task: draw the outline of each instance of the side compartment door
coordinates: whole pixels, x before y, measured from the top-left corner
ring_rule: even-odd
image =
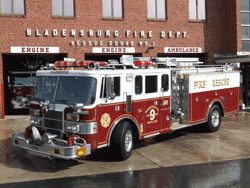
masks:
[[[170,88],[170,72],[167,74],[162,74],[161,77],[161,97],[160,108],[161,126],[161,133],[168,132],[170,131]]]
[[[226,79],[227,81],[225,93],[226,103],[225,114],[229,114],[239,110],[239,91],[240,77],[239,73],[234,73],[230,74],[226,74]]]
[[[190,81],[189,91],[190,91],[189,97],[190,115],[189,113],[190,120],[190,124],[195,124],[206,120],[206,82],[207,84],[205,75],[190,75],[189,79]]]
[[[224,108],[225,104],[225,96],[226,80],[226,74],[224,73],[219,73],[215,74],[209,75],[207,77],[207,87],[206,100],[207,98],[206,107],[209,111],[209,107],[212,102],[216,100],[220,101]]]
[[[144,119],[145,107],[145,103],[144,98],[145,92],[144,92],[145,90],[143,86],[145,81],[144,82],[144,78],[143,74],[136,74],[138,75],[134,75],[133,90],[132,105],[133,111],[132,109],[133,115],[133,117],[136,118],[138,125],[140,129],[141,134],[143,134],[145,130],[145,123]]]

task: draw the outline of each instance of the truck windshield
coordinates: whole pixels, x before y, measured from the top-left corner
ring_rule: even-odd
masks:
[[[96,92],[96,87],[97,81],[96,79],[92,77],[66,76],[37,76],[37,78],[35,84],[35,88],[33,96],[34,101],[35,100],[47,100],[51,102],[52,103],[64,103],[68,104],[83,103],[85,106],[93,104],[95,102]]]
[[[14,77],[13,75],[12,81],[13,79],[13,84],[16,85],[33,85],[35,80],[35,77],[33,77],[30,75],[15,75]]]

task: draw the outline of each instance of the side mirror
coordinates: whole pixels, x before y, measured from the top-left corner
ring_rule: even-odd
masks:
[[[114,86],[114,78],[112,77],[106,77],[106,93],[107,99],[111,100],[115,99]]]
[[[74,109],[76,110],[80,110],[83,109],[84,105],[83,103],[78,103],[74,105]]]

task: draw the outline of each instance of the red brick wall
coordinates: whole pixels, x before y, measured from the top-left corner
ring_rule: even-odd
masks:
[[[214,54],[235,54],[241,51],[241,0],[211,0],[207,2],[207,21],[205,24],[205,29],[204,33],[205,41],[205,50],[208,54],[209,59],[209,63],[211,64],[215,63],[214,58]]]
[[[226,26],[226,32],[227,36],[226,45],[226,53],[232,53],[241,52],[242,48],[241,39],[241,0],[228,0],[226,4],[226,21],[227,19]]]
[[[3,76],[2,77],[1,75],[0,79],[0,102],[1,100],[0,107],[0,118],[3,118],[4,116],[3,107],[4,109],[4,101],[2,101],[3,95],[3,89],[5,88],[1,87],[5,84],[3,84],[4,80],[3,82]],[[1,74],[2,75],[3,75],[3,70],[3,66],[0,66],[0,70]],[[0,65],[4,64],[2,62],[2,56],[0,56]]]
[[[124,19],[118,20],[108,20],[102,18],[102,0],[75,0],[75,18],[63,19],[65,18],[52,18],[52,9],[51,0],[26,0],[26,15],[23,17],[12,17],[4,16],[0,17],[0,24],[4,27],[0,27],[0,53],[10,53],[10,46],[53,46],[60,47],[60,53],[67,53],[69,57],[79,60],[83,60],[85,53],[92,53],[92,46],[71,46],[70,41],[103,41],[103,46],[107,46],[108,41],[133,41],[136,49],[136,53],[141,53],[145,56],[157,56],[158,53],[164,53],[164,47],[201,47],[203,52],[207,54],[209,64],[214,62],[214,53],[233,53],[241,50],[241,44],[240,39],[241,35],[240,26],[240,13],[235,11],[240,11],[240,0],[211,0],[207,1],[207,22],[189,22],[188,0],[167,0],[167,21],[147,21],[147,4],[145,0],[138,0],[134,1],[128,0],[124,0]],[[187,32],[187,38],[178,37],[166,38],[160,38],[161,31]],[[132,33],[137,30],[137,36],[142,29],[144,32],[153,31],[153,38],[147,38],[133,37]],[[149,46],[140,46],[136,45],[141,41],[155,42],[156,46],[153,50],[147,50]],[[77,33],[82,29],[86,32],[83,38],[78,35],[74,37],[70,37],[70,29],[75,29]],[[108,29],[112,34],[115,30],[119,30],[119,37],[105,37],[104,32]],[[93,37],[88,37],[87,31],[91,29],[95,31]],[[67,37],[62,37],[60,33],[63,29],[67,29]],[[58,29],[58,36],[53,37],[51,33],[53,29]],[[28,37],[26,35],[26,29],[32,29],[32,35]],[[45,29],[49,29],[49,36],[46,37],[42,36]],[[96,36],[96,30],[102,30],[103,33],[101,37]],[[127,39],[125,36],[125,30],[130,30],[131,34]],[[41,36],[35,36],[35,29],[39,29]],[[2,76],[2,62],[0,58],[0,70]],[[3,83],[1,75],[0,82]]]
[[[209,64],[214,64],[214,54],[224,54],[225,52],[225,6],[225,1],[223,0],[210,0],[208,1],[207,2],[207,21],[204,25],[205,50],[208,54],[208,60]]]

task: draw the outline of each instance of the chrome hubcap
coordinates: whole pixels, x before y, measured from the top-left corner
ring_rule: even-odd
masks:
[[[212,117],[212,123],[214,127],[217,127],[219,124],[219,112],[215,110],[214,112],[213,110]]]
[[[125,148],[126,152],[129,152],[131,150],[132,146],[132,134],[131,130],[127,130],[125,137]]]

